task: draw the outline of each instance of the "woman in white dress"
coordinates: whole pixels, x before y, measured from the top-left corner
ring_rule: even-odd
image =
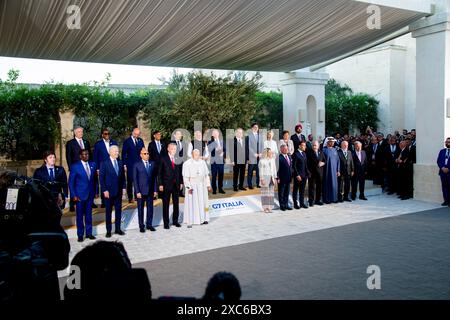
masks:
[[[261,188],[261,200],[263,211],[267,213],[271,212],[274,205],[274,188],[277,182],[277,174],[276,163],[271,149],[267,148],[268,149],[264,149],[263,156],[259,162],[259,169]]]
[[[271,130],[270,129],[267,133],[267,139],[268,140],[264,141],[264,149],[271,149],[272,152],[275,159],[278,154],[278,146],[276,141],[274,139],[273,141],[274,132]]]
[[[197,149],[192,150],[192,158],[188,159],[183,165],[182,172],[185,189],[185,196],[184,207],[183,222],[187,224],[189,229],[193,225],[208,224],[209,216],[208,192],[211,191],[209,172],[206,162],[201,159],[200,151]]]
[[[293,142],[290,138],[290,134],[289,131],[285,130],[284,132],[283,130],[282,137],[284,137],[280,140],[279,144],[280,148],[282,145],[287,145],[288,147],[288,153],[289,155],[293,155],[295,151]]]

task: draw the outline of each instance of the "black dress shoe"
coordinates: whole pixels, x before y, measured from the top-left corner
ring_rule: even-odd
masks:
[[[318,205],[321,206],[325,204],[321,201],[317,201],[316,200],[315,205]]]
[[[168,225],[164,225],[164,229],[170,229],[170,226]]]
[[[214,189],[212,193],[213,194],[217,194],[217,193]]]
[[[293,208],[292,207],[288,207],[285,209],[289,210],[293,210]]]
[[[247,188],[251,190],[255,188],[253,186],[249,186],[249,187]]]
[[[78,242],[83,242],[85,240],[82,238],[78,238]]]
[[[173,223],[174,226],[180,228],[181,226],[178,222],[177,223]]]
[[[222,189],[221,190],[220,188],[219,193],[223,194],[227,193]]]
[[[204,225],[208,224],[208,221],[205,221],[201,224],[205,224]]]
[[[145,233],[145,228],[140,228],[140,232],[143,233]]]
[[[261,186],[259,185],[257,185],[257,188],[261,188]]]
[[[92,235],[89,235],[85,237],[91,240],[95,240],[96,238],[96,237]]]
[[[313,207],[314,205],[314,203],[310,202],[309,205],[309,207]]]
[[[110,238],[112,236],[110,232],[107,232],[106,234],[106,238]]]
[[[243,187],[239,187],[239,190],[246,191],[247,189]]]
[[[157,230],[152,226],[148,226],[146,229],[154,232],[155,231]]]
[[[443,206],[448,206],[450,203],[446,201],[445,201],[440,205]]]
[[[351,197],[351,200],[354,201],[356,200],[356,197]]]
[[[309,207],[305,204],[301,204],[301,208],[308,209]]]
[[[280,207],[281,212],[282,211],[286,211],[286,208],[282,207]]]
[[[369,200],[364,196],[360,196],[359,199],[362,200]]]
[[[125,235],[125,232],[121,231],[123,230],[119,230],[114,233],[122,236]]]
[[[99,207],[95,204],[92,204],[92,208],[97,208]]]
[[[294,208],[298,210],[299,208],[300,210],[300,206],[298,204],[294,204]]]
[[[345,198],[344,201],[347,202],[351,202],[353,201],[348,198]]]
[[[233,191],[237,192],[238,190],[238,188],[233,188]]]

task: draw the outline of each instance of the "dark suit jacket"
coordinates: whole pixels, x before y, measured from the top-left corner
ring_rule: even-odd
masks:
[[[213,163],[219,164],[223,164],[225,163],[226,153],[226,147],[223,141],[221,140],[219,140],[220,145],[223,150],[223,156],[219,156],[219,154],[216,155],[216,150],[217,142],[213,140],[212,140],[208,142],[208,150],[210,153],[211,160],[211,164],[215,164]]]
[[[77,197],[84,201],[94,197],[95,193],[95,178],[97,167],[95,163],[88,161],[91,174],[89,179],[81,160],[77,162],[73,164],[70,171],[69,180],[69,186],[71,198]]]
[[[441,176],[445,176],[450,174],[450,173],[446,174],[444,172],[440,169],[444,167],[450,169],[450,159],[448,159],[447,164],[445,164],[447,148],[440,150],[437,160],[437,164],[439,168],[439,175]]]
[[[148,150],[150,155],[150,160],[154,161],[156,166],[158,167],[162,156],[167,155],[167,148],[166,144],[162,141],[160,141],[161,145],[161,150],[159,154],[157,147],[155,140],[154,140],[150,142],[148,146]]]
[[[63,198],[68,196],[68,192],[67,177],[66,172],[64,168],[60,166],[55,166],[55,179],[53,185],[50,181],[50,177],[46,166],[45,164],[40,167],[36,169],[33,175],[33,178],[38,180],[43,183],[46,184],[49,189],[52,193],[59,193],[63,194]]]
[[[292,165],[292,159],[290,159],[290,164],[286,161],[285,157],[281,154],[279,156],[279,166],[278,171],[277,178],[280,179],[280,183],[286,184],[291,182],[293,174]]]
[[[384,146],[382,146],[378,143],[377,142],[376,152],[373,151],[374,147],[374,146],[371,142],[365,149],[368,160],[369,165],[370,164],[374,161],[377,168],[381,167],[383,163],[384,151]],[[375,160],[373,160],[373,156],[374,154],[375,156]]]
[[[143,195],[151,195],[151,197],[156,190],[157,170],[158,169],[154,161],[149,160],[149,173],[148,173],[142,160],[135,164],[133,171],[133,180],[134,190],[135,194],[140,193]]]
[[[361,162],[358,158],[358,157],[355,150],[352,154],[354,164],[355,176],[364,176],[367,171],[367,156],[364,150],[361,150]]]
[[[246,141],[244,137],[241,139],[242,143],[242,147],[241,145],[238,141],[236,137],[234,137],[232,143],[233,143],[233,147],[231,151],[230,158],[237,166],[238,164],[245,165],[246,163],[246,159],[249,157],[246,153]]]
[[[294,150],[298,150],[300,143],[302,141],[306,141],[305,135],[301,134],[301,140],[300,140],[296,133],[291,136],[291,140],[293,141],[294,146]]]
[[[175,188],[179,188],[183,181],[182,176],[182,165],[175,164],[175,168],[172,168],[172,164],[168,155],[161,158],[161,162],[159,166],[158,181],[158,185],[164,187],[164,192],[172,189],[175,182]]]
[[[318,150],[319,156],[317,157],[314,151],[312,149],[307,152],[308,167],[311,173],[311,176],[322,179],[323,175],[323,170],[325,166],[319,167],[319,163],[320,161],[325,163],[326,162],[325,157],[322,150]]]
[[[295,177],[299,176],[303,179],[304,179],[310,176],[310,173],[308,169],[307,162],[307,156],[306,151],[301,155],[299,150],[296,150],[293,155],[292,158],[293,162],[294,178],[295,180]]]
[[[135,163],[141,160],[140,155],[141,149],[145,147],[143,140],[139,137],[137,140],[136,146],[134,143],[131,137],[131,136],[124,140],[122,151],[122,160],[123,162],[127,167],[129,174],[132,174],[132,168]]]
[[[96,164],[98,169],[101,163],[109,158],[109,153],[107,149],[103,140],[103,138],[95,143],[94,148],[93,156],[93,160]],[[117,142],[113,140],[109,140],[109,146],[113,146],[114,145],[118,146]]]
[[[66,143],[66,158],[69,169],[75,163],[79,161],[80,161],[80,157],[79,153],[82,149],[75,138],[70,140]],[[83,138],[83,142],[85,149],[89,150],[89,158],[92,159],[92,155],[90,145],[88,141],[84,139]]]
[[[399,156],[400,154],[400,149],[398,145],[396,145],[396,148],[394,153],[391,152],[391,145],[388,144],[385,148],[384,151],[385,166],[389,169],[391,170],[397,167],[395,161]]]
[[[344,153],[342,149],[338,149],[338,154],[340,161],[340,174],[343,176],[351,176],[351,173],[355,171],[354,167],[354,163],[352,155],[352,152],[349,150],[347,150],[347,159],[345,158]]]
[[[125,187],[125,179],[123,163],[121,160],[117,160],[118,162],[119,172],[117,175],[110,158],[101,163],[100,168],[100,175],[99,173],[100,180],[100,184],[102,192],[108,191],[111,197],[120,196],[122,195],[122,191]]]

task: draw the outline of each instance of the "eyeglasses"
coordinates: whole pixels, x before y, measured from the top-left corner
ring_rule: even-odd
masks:
[[[149,153],[140,153],[143,155],[149,155]]]

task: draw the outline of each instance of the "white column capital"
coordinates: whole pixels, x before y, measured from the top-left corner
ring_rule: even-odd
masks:
[[[426,18],[419,20],[415,22],[409,26],[409,30],[410,30],[413,38],[416,38],[439,32],[450,31],[450,12],[441,12]]]
[[[327,84],[329,77],[328,73],[315,72],[311,72],[298,71],[294,72],[285,73],[286,77],[280,81],[283,86],[287,85],[298,84],[310,84],[323,85]]]

